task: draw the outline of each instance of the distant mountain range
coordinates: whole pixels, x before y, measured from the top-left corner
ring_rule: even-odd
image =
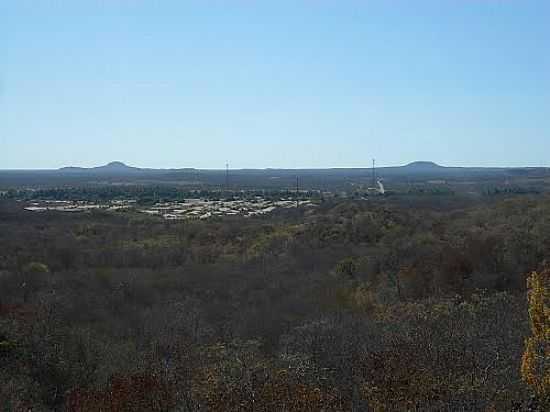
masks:
[[[416,161],[403,166],[380,167],[376,169],[378,176],[413,176],[456,177],[472,175],[484,175],[507,174],[514,176],[531,173],[535,171],[546,171],[550,169],[530,167],[521,168],[493,167],[446,167],[430,161]],[[173,169],[158,169],[133,167],[119,161],[115,161],[105,165],[91,168],[75,167],[64,167],[54,172],[64,174],[119,176],[146,175],[175,175],[189,173],[213,174],[225,172],[225,170],[210,170],[189,168]],[[306,175],[316,174],[325,175],[329,174],[354,176],[372,171],[372,168],[338,168],[316,169],[283,169],[268,168],[264,169],[232,169],[231,174],[272,175],[297,175],[295,174]]]
[[[169,169],[163,169],[141,168],[129,166],[120,161],[114,161],[105,165],[90,168],[69,166],[56,169],[60,172],[76,172],[83,173],[108,172],[123,173],[146,172],[170,172],[182,170],[202,170],[193,168]],[[518,170],[541,169],[539,168],[526,167],[524,168],[496,167],[451,167],[443,166],[431,161],[416,161],[403,166],[398,166],[380,167],[376,170],[394,170],[426,172],[434,172],[446,170],[513,170]],[[288,169],[276,168],[254,169],[236,169],[239,170],[262,170],[269,171],[292,170],[359,170],[372,169],[371,168],[330,168],[308,169]],[[216,169],[207,169],[211,171]]]
[[[120,161],[115,161],[102,166],[88,168],[80,167],[67,167],[51,170],[0,170],[0,188],[68,185],[91,184],[162,184],[223,186],[227,183],[226,171],[222,169],[214,170],[188,168],[172,169],[158,169],[131,167]],[[285,169],[268,168],[264,169],[230,169],[228,183],[234,187],[286,187],[295,187],[297,175],[303,184],[312,187],[340,187],[344,184],[354,183],[363,184],[370,181],[373,168]],[[472,180],[496,180],[505,181],[516,178],[550,178],[550,168],[527,167],[523,168],[452,167],[442,166],[430,161],[416,161],[403,166],[385,167],[376,168],[376,176],[389,181]]]

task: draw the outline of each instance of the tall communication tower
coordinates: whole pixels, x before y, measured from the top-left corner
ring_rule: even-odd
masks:
[[[299,178],[297,174],[296,179],[296,206],[298,209],[299,205]]]
[[[229,164],[230,163],[226,162],[225,180],[225,187],[227,191],[229,188]]]
[[[375,160],[373,157],[372,162],[372,186],[373,188],[376,187],[376,173],[375,164]]]

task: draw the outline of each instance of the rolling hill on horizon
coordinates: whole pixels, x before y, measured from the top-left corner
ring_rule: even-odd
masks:
[[[177,168],[144,168],[136,166],[131,166],[122,161],[112,161],[104,165],[90,167],[74,166],[66,166],[55,169],[40,169],[44,171],[59,171],[63,172],[78,171],[163,171],[186,170],[224,170],[226,169],[185,167]],[[527,166],[523,167],[501,166],[447,166],[441,165],[433,161],[421,160],[398,166],[377,166],[376,170],[397,169],[420,170],[464,169],[483,170],[501,170],[530,169],[548,169],[549,167],[543,167]],[[293,168],[266,167],[264,168],[237,168],[231,170],[363,170],[372,169],[372,167],[343,167]],[[12,169],[10,170],[30,171],[34,169]],[[39,171],[38,168],[33,170]]]
[[[502,167],[480,166],[444,166],[432,161],[426,161],[414,161],[404,165],[398,166],[384,166],[376,167],[376,171],[380,173],[387,172],[391,174],[407,173],[420,174],[436,174],[440,173],[447,174],[451,173],[506,172],[518,173],[536,170],[550,170],[550,168],[544,167]],[[115,174],[150,173],[171,173],[195,171],[208,172],[225,172],[225,169],[204,169],[191,167],[175,168],[143,168],[134,166],[130,166],[121,161],[113,161],[104,165],[92,167],[80,167],[74,166],[62,167],[58,169],[42,170],[44,171],[64,173],[98,173],[107,174],[111,173]],[[232,173],[239,172],[243,173],[250,172],[282,172],[286,171],[295,173],[296,171],[305,172],[317,172],[321,173],[330,171],[335,172],[348,171],[353,174],[354,171],[372,171],[372,167],[341,167],[319,168],[279,168],[268,167],[264,168],[242,168],[230,169]]]
[[[89,168],[72,166],[46,170],[0,170],[0,189],[16,187],[40,187],[115,184],[137,184],[141,185],[164,184],[218,187],[226,185],[226,169],[204,169],[190,168],[164,169],[142,168],[128,165],[121,161],[114,161],[103,165]],[[228,178],[232,188],[262,188],[275,187],[284,188],[295,187],[298,176],[303,187],[315,188],[328,187],[333,188],[356,184],[370,184],[372,176],[372,168],[323,168],[291,169],[275,168],[253,169],[230,169]],[[402,166],[377,167],[375,173],[377,178],[397,182],[443,180],[441,181],[496,180],[504,182],[508,179],[541,178],[550,178],[550,168],[526,167],[522,168],[504,167],[463,167],[443,166],[431,161],[415,161]]]

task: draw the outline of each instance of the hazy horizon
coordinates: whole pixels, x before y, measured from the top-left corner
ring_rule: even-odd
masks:
[[[207,167],[203,168],[195,167],[191,165],[187,166],[165,167],[145,167],[135,164],[130,164],[126,162],[118,160],[114,160],[106,163],[89,166],[81,166],[77,164],[66,165],[53,168],[22,168],[0,169],[0,171],[57,171],[63,169],[68,169],[72,168],[81,169],[88,169],[99,168],[110,165],[112,163],[121,163],[127,167],[145,170],[174,170],[193,169],[200,170],[223,171],[227,168],[223,167]],[[550,166],[488,166],[470,165],[462,166],[443,164],[429,160],[417,160],[411,162],[400,164],[376,164],[375,168],[387,168],[408,166],[415,163],[432,163],[436,166],[450,168],[485,168],[489,169],[494,168],[544,168],[549,168]],[[245,167],[232,167],[229,164],[229,170],[315,170],[338,169],[372,169],[372,162],[371,165],[357,166],[303,167],[276,167],[272,166],[256,167],[249,168]]]
[[[271,168],[370,168],[373,156],[380,166],[397,166],[424,159],[444,166],[507,167],[550,167],[550,42],[550,4],[547,0],[509,1],[370,1],[320,2],[304,1],[208,3],[193,1],[138,2],[89,0],[84,2],[8,1],[0,3],[0,52],[0,170],[56,169],[64,166],[95,167],[118,159],[129,165],[144,168],[174,168],[223,169],[228,160],[232,169]]]

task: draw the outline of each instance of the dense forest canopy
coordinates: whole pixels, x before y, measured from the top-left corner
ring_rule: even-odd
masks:
[[[24,202],[6,199],[0,202],[0,401],[8,410],[65,411],[266,411],[519,410],[543,410],[548,392],[548,363],[535,361],[548,354],[548,335],[528,320],[527,277],[532,272],[545,274],[529,283],[542,297],[548,286],[545,263],[550,257],[550,198],[543,195],[508,195],[495,197],[418,196],[321,201],[318,207],[282,210],[256,218],[231,217],[201,221],[170,222],[128,210],[71,214],[51,212],[35,214],[23,210]],[[548,322],[548,301],[543,297],[536,300],[543,308],[537,322]],[[525,339],[532,336],[526,354]]]

